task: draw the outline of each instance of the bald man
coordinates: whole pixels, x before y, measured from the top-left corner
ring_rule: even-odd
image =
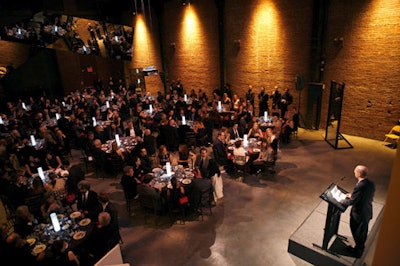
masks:
[[[354,170],[354,174],[358,181],[352,193],[347,195],[347,200],[346,198],[345,204],[352,205],[350,216],[350,226],[353,237],[355,242],[355,248],[349,246],[350,251],[352,252],[355,257],[360,258],[364,251],[368,232],[368,224],[372,217],[372,203],[375,191],[375,187],[374,183],[367,178],[368,172],[368,168],[363,165],[357,165]]]

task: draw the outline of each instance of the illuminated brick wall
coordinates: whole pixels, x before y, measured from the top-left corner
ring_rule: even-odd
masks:
[[[383,140],[385,135],[400,117],[400,47],[399,43],[400,37],[400,0],[375,0],[373,1],[337,1],[331,4],[327,40],[325,81],[329,84],[331,79],[346,83],[345,91],[341,129],[344,133]],[[326,93],[324,106],[327,105],[328,98]],[[343,42],[339,39],[343,37]]]
[[[173,1],[165,4],[166,9],[163,24],[163,32],[165,47],[164,53],[167,64],[166,74],[170,81],[180,79],[188,93],[193,89],[197,92],[199,88],[203,89],[210,97],[214,88],[220,85],[218,24],[217,11],[214,0],[203,0],[194,2],[190,5],[183,6],[181,1]]]

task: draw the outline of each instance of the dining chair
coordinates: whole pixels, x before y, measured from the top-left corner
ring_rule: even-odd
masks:
[[[212,216],[213,198],[213,190],[212,186],[207,188],[206,188],[201,191],[201,195],[200,200],[198,207],[198,211],[202,221],[204,221],[204,210],[208,209],[210,216]]]
[[[235,155],[233,160],[234,166],[234,173],[235,177],[239,174],[243,174],[242,178],[244,179],[247,172],[248,165],[247,160],[247,156]]]
[[[159,222],[159,214],[157,208],[157,204],[154,199],[152,195],[140,194],[139,197],[139,202],[141,207],[144,212],[144,218],[145,224],[147,224],[148,218],[149,215],[153,215],[155,218],[155,225],[157,226]]]
[[[95,165],[95,159],[94,157],[87,154],[85,150],[85,149],[82,148],[81,151],[81,158],[85,165],[85,172],[88,173],[90,168],[94,171],[95,175],[96,177],[97,175],[97,173]]]
[[[385,137],[384,142],[388,142],[390,143],[389,146],[393,148],[396,148],[398,143],[400,139],[400,125],[397,125],[393,127],[392,128],[389,132],[390,133],[385,134]]]

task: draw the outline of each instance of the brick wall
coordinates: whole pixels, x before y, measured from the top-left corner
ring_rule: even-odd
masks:
[[[195,1],[190,5],[183,6],[181,1],[172,1],[165,4],[165,13],[163,23],[163,32],[164,54],[166,61],[166,76],[170,81],[180,79],[188,93],[193,89],[197,92],[200,87],[210,96],[214,88],[219,86],[220,80],[218,36],[218,30],[217,9],[214,0],[203,0],[201,1]],[[195,25],[195,30],[191,29],[188,24]]]
[[[396,0],[354,1],[340,0],[331,4],[329,18],[329,24],[327,36],[325,83],[329,85],[330,79],[346,83],[344,98],[342,117],[341,131],[348,134],[383,140],[385,135],[400,117],[400,47],[399,43],[400,37],[400,2]],[[324,102],[323,106],[327,106],[329,92],[324,94]],[[335,38],[343,38],[343,43],[335,42]]]

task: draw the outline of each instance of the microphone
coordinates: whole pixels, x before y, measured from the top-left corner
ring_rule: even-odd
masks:
[[[337,182],[335,184],[337,185],[341,182],[346,178],[346,176],[342,176],[344,177],[339,178]]]

